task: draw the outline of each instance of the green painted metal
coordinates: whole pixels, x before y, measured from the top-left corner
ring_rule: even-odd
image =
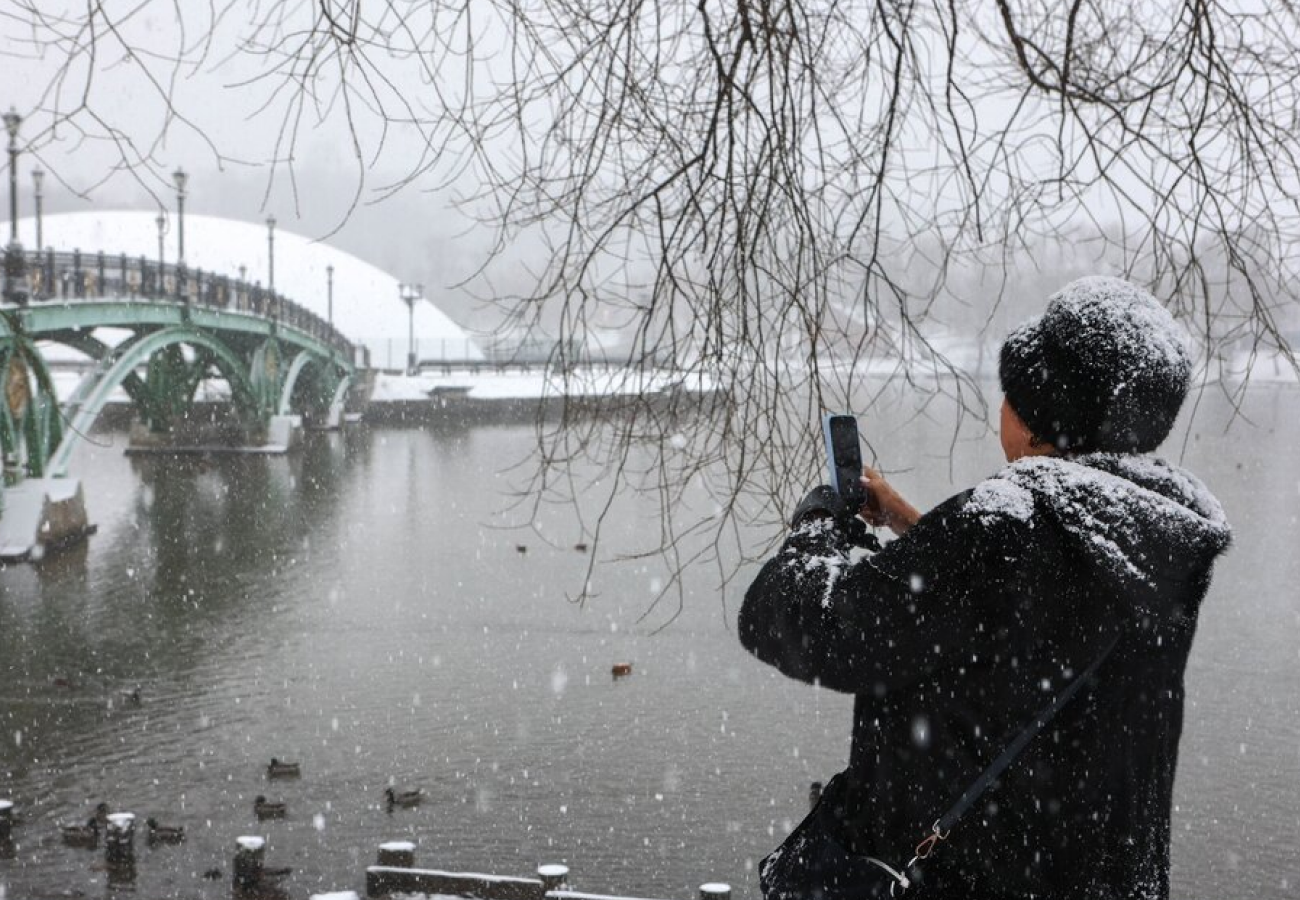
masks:
[[[327,425],[332,428],[336,428],[342,425],[344,420],[346,399],[355,379],[352,375],[343,375],[335,386],[327,412]]]
[[[6,480],[21,476],[42,477],[47,471],[46,463],[52,450],[63,438],[63,424],[52,380],[39,350],[26,335],[12,332],[0,340],[0,444]]]
[[[295,356],[284,377],[277,408],[278,415],[287,415],[293,411],[295,397],[302,399],[302,411],[323,418],[329,413],[339,382],[348,378],[347,374],[340,371],[327,360],[309,351],[303,350]]]
[[[60,443],[51,458],[48,469],[54,475],[65,475],[72,451],[80,436],[88,431],[114,389],[119,385],[138,367],[147,363],[154,354],[174,345],[185,344],[210,351],[212,364],[218,368],[231,384],[233,402],[239,407],[260,412],[268,407],[262,404],[251,380],[245,372],[243,361],[217,337],[191,327],[172,327],[137,335],[116,348],[114,358],[103,361],[108,364],[84,396],[80,398],[72,419],[68,437]]]
[[[166,432],[177,422],[184,418],[190,409],[198,386],[207,376],[214,364],[215,356],[207,346],[192,345],[193,361],[186,359],[182,344],[170,344],[149,357],[143,400],[141,412],[145,423],[153,432]]]
[[[252,356],[249,377],[259,408],[265,410],[274,410],[278,398],[282,374],[281,353],[278,342],[272,337],[258,345]]]
[[[33,337],[80,331],[84,334],[102,326],[135,330],[182,326],[210,332],[252,336],[274,337],[332,360],[342,368],[352,369],[352,362],[340,354],[339,350],[309,333],[273,319],[266,318],[247,312],[207,308],[166,301],[121,299],[107,300],[54,301],[13,310],[7,314],[16,320],[18,330]],[[0,338],[7,336],[13,330],[7,321],[0,320]]]
[[[265,427],[272,415],[292,413],[295,401],[321,408],[354,373],[350,344],[302,310],[294,314],[301,328],[254,311],[155,299],[76,299],[43,302],[0,312],[0,387],[25,378],[35,384],[30,403],[19,415],[0,409],[0,444],[7,459],[25,475],[65,474],[73,449],[118,386],[125,388],[147,426],[161,432],[183,417],[191,405],[198,385],[215,370],[229,383],[237,411],[250,427]],[[63,405],[62,413],[37,341],[48,341],[74,348],[97,361]],[[128,328],[134,335],[112,348],[94,335],[95,328]],[[14,358],[24,362],[11,370],[8,362]]]
[[[28,477],[66,476],[73,450],[119,385],[128,393],[142,420],[153,431],[168,431],[189,413],[198,385],[215,371],[230,385],[233,404],[249,430],[265,434],[274,417],[298,411],[313,415],[327,408],[327,423],[336,422],[353,375],[356,349],[331,323],[283,297],[244,282],[179,266],[155,266],[144,259],[49,252],[33,259],[35,292],[28,306],[0,308],[0,447],[6,484]],[[77,349],[95,362],[60,408],[40,342],[49,342]],[[132,336],[112,347],[94,334],[98,328],[126,329]],[[0,486],[0,511],[5,496]]]
[[[88,333],[77,329],[61,332],[43,334],[43,339],[77,350],[93,360],[102,361],[112,356],[114,348]],[[142,409],[146,403],[144,382],[137,373],[132,373],[121,385],[135,404]],[[93,370],[84,376],[72,395],[63,399],[64,407],[77,404],[75,398],[83,395],[93,387],[93,382],[98,376],[97,370]]]

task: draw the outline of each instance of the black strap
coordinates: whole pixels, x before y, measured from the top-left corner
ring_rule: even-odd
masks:
[[[1116,634],[1087,668],[1024,728],[993,763],[966,789],[957,801],[935,824],[934,832],[942,837],[1020,754],[1026,746],[1048,723],[1081,689],[1112,651],[1120,639],[1121,634]]]

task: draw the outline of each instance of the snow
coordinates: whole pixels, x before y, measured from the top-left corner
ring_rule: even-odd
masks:
[[[135,819],[135,814],[128,812],[111,813],[107,816],[108,826],[109,829],[119,831],[128,831],[133,827]]]
[[[1064,334],[1114,340],[1124,359],[1140,360],[1148,367],[1184,379],[1190,374],[1190,339],[1185,329],[1145,290],[1125,280],[1107,276],[1087,276],[1071,282],[1051,297],[1042,321],[1044,326]]]
[[[377,373],[371,398],[373,402],[418,401],[428,400],[433,391],[464,392],[468,398],[480,400],[537,399],[543,397],[633,395],[664,391],[680,383],[680,375],[665,371],[651,370],[644,372],[597,367],[572,371],[568,377],[544,372],[501,372],[494,369],[475,370],[429,371],[413,375]]]
[[[998,477],[994,477],[986,480],[977,485],[964,506],[964,510],[978,516],[985,522],[1004,516],[1027,522],[1033,515],[1033,497],[1031,493],[1013,481]]]
[[[275,284],[277,292],[325,319],[328,311],[326,266],[333,266],[334,324],[347,338],[370,348],[372,365],[404,367],[408,349],[408,306],[398,298],[399,279],[348,253],[278,226],[275,232]],[[43,238],[47,246],[57,251],[103,252],[156,262],[158,237],[154,211],[103,211],[43,216]],[[238,278],[239,265],[247,266],[246,281],[268,283],[268,233],[265,224],[208,216],[185,215],[187,266]],[[431,303],[423,300],[414,308],[414,333],[417,353],[423,358],[483,359],[482,352],[468,334]],[[165,261],[174,264],[177,244],[174,218],[168,222]],[[19,234],[34,246],[35,218],[19,218]]]
[[[632,898],[624,896],[588,893],[565,890],[555,890],[547,893],[546,895],[549,900],[642,900],[642,898]]]
[[[81,484],[79,480],[74,478],[49,478],[44,480],[47,498],[50,502],[59,503],[75,499],[81,490]]]
[[[544,864],[537,867],[537,875],[544,877],[564,877],[568,875],[570,870],[569,867],[561,864]]]
[[[823,587],[821,606],[826,609],[831,608],[834,590],[842,575],[855,564],[846,553],[834,553],[827,555],[819,555],[792,550],[789,555],[786,565],[800,570],[799,577],[822,581]],[[828,517],[822,516],[808,518],[801,522],[795,534],[801,537],[814,537],[836,529],[835,523]]]
[[[1028,457],[1017,460],[999,473],[998,479],[1009,481],[1032,494],[1036,505],[1052,516],[1066,531],[1076,535],[1102,569],[1125,583],[1153,584],[1149,567],[1159,562],[1147,558],[1148,536],[1154,532],[1181,543],[1225,547],[1231,536],[1221,505],[1196,477],[1157,458],[1122,454],[1096,453],[1073,458]]]
[[[390,852],[413,852],[415,849],[415,843],[407,841],[393,841],[380,844],[378,849]]]
[[[6,812],[12,810],[14,806],[13,802],[8,800],[0,800],[0,813]]]
[[[309,900],[360,900],[359,895],[353,891],[343,891],[341,892],[319,893],[310,895]]]
[[[468,880],[474,880],[486,883],[536,885],[541,884],[536,879],[468,872],[453,872],[441,870],[382,866],[370,866],[366,871],[380,873],[393,872],[417,875],[424,875],[444,878]]]
[[[1227,521],[1223,508],[1217,499],[1197,477],[1156,457],[1119,455],[1115,454],[1095,454],[1091,459],[1104,460],[1132,480],[1142,483],[1167,485],[1167,490],[1185,499],[1190,507],[1213,524],[1226,527]]]
[[[241,836],[236,838],[236,846],[238,850],[245,851],[258,851],[264,849],[266,842],[265,838],[258,836]]]

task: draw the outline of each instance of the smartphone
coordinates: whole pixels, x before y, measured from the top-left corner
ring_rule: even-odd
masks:
[[[828,413],[823,416],[823,429],[830,470],[830,483],[854,512],[865,502],[866,494],[860,480],[863,470],[857,421],[853,415]]]

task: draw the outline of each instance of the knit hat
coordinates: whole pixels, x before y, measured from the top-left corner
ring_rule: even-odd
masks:
[[[1148,452],[1156,448],[1170,432],[1188,388],[1191,370],[1188,334],[1149,292],[1126,281],[1112,277],[1092,276],[1075,280],[1050,298],[1044,314],[1017,327],[1007,338],[1000,351],[999,376],[1006,399],[1035,437],[1071,454],[1091,452]]]

